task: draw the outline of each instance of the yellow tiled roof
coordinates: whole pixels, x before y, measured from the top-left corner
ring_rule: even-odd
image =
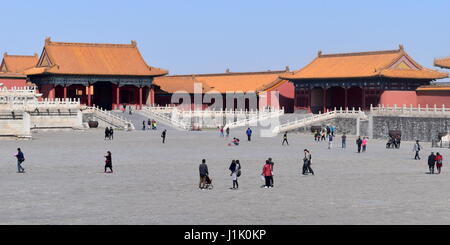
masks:
[[[399,50],[395,50],[353,53],[335,54],[324,55],[320,52],[317,58],[303,68],[297,71],[281,77],[281,78],[293,80],[298,79],[322,79],[345,78],[354,78],[375,77],[380,76],[400,78],[427,79],[438,79],[448,77],[448,74],[424,68],[418,64],[407,55],[401,45]],[[416,67],[414,69],[394,68],[391,66],[404,57]]]
[[[148,66],[141,55],[134,40],[131,44],[107,44],[85,43],[75,43],[53,42],[46,38],[46,40],[44,48],[38,64],[35,68],[29,69],[24,73],[31,75],[46,73],[53,74],[100,75],[119,75],[142,76],[160,76],[165,75],[169,72],[159,68]]]
[[[1,66],[1,71],[5,72],[14,73],[21,73],[27,69],[34,67],[37,64],[38,60],[38,55],[36,54],[32,56],[20,55],[10,55],[6,53],[5,52]]]
[[[202,83],[205,92],[212,91],[221,93],[242,91],[243,92],[258,92],[269,88],[279,83],[283,81],[278,78],[287,71],[268,71],[266,72],[256,72],[236,73],[232,72],[213,74],[201,74],[183,75],[162,77],[154,79],[154,84],[159,86],[167,92],[172,93],[181,88],[186,91],[193,91],[193,83],[198,82]]]

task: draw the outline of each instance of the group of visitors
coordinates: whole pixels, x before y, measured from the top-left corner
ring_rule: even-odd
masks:
[[[156,124],[157,124],[155,120],[148,119],[146,123],[145,119],[142,123],[143,126],[142,129],[143,130],[145,131],[146,129],[146,125],[148,128],[148,130],[157,130]]]
[[[368,139],[369,138],[365,137],[361,138],[361,136],[358,136],[358,139],[356,141],[358,152],[358,153],[365,152],[366,152],[367,149]]]
[[[438,151],[435,156],[434,152],[431,152],[430,156],[428,158],[428,164],[430,172],[430,174],[434,174],[435,165],[436,167],[438,172],[436,173],[440,175],[442,166],[443,158],[442,156]]]
[[[229,137],[230,135],[230,129],[228,126],[226,129],[222,126],[223,127],[219,127],[220,136],[223,137],[225,137],[225,133],[226,133],[226,137]]]
[[[105,141],[106,139],[110,140],[113,140],[114,138],[114,132],[113,127],[106,127],[105,130]]]
[[[327,127],[320,129],[322,130],[315,130],[314,133],[314,138],[316,142],[322,141],[329,140],[331,134],[332,138],[333,137],[335,136],[336,128],[335,126],[325,126]]]
[[[262,188],[274,188],[274,163],[272,158],[268,158],[263,166],[261,176],[265,184],[260,187]],[[212,180],[209,175],[208,167],[204,158],[199,166],[199,174],[200,176],[199,189],[211,189],[212,184]],[[230,175],[232,178],[232,187],[230,188],[235,190],[239,188],[238,178],[241,176],[242,166],[239,160],[232,160],[232,161],[229,167]],[[311,174],[314,175],[314,171],[311,167],[311,153],[306,149],[304,150],[303,169],[302,174],[305,175]]]

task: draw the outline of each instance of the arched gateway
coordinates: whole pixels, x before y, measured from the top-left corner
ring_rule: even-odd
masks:
[[[105,44],[52,42],[48,37],[36,67],[24,71],[32,83],[37,85],[44,98],[79,98],[82,104],[99,106],[105,109],[115,109],[124,104],[141,106],[148,103],[152,103],[150,96],[151,85],[154,77],[166,75],[167,71],[157,68],[148,66],[140,54],[135,41],[130,44]]]
[[[429,83],[436,79],[446,78],[448,74],[425,68],[420,65],[411,58],[404,50],[402,44],[398,50],[355,53],[335,54],[325,55],[319,52],[318,57],[305,67],[287,75],[281,76],[282,79],[286,79],[295,84],[295,107],[297,110],[304,109],[317,113],[342,107],[368,109],[371,104],[376,105],[379,103],[381,95],[386,91],[415,91],[419,86],[431,84]]]

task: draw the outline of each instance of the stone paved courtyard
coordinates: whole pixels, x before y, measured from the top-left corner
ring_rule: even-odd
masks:
[[[357,154],[353,138],[348,139],[348,149],[337,148],[340,138],[336,140],[334,149],[328,151],[326,143],[315,143],[309,134],[289,134],[290,147],[281,147],[282,137],[270,138],[255,137],[252,143],[245,142],[244,130],[232,131],[232,136],[237,136],[243,141],[240,147],[229,147],[227,140],[219,137],[216,131],[192,132],[180,132],[169,129],[167,145],[161,145],[160,131],[115,132],[115,141],[103,141],[103,130],[70,132],[42,132],[34,134],[34,139],[29,141],[0,140],[0,224],[215,224],[450,224],[450,181],[447,162],[450,157],[450,149],[439,149],[444,157],[443,174],[429,176],[426,161],[427,156],[431,150],[429,143],[423,143],[422,161],[413,161],[412,142],[403,142],[400,150],[385,150],[385,140],[370,140],[367,154]],[[271,156],[275,163],[275,189],[262,189],[260,175],[264,160]],[[206,158],[215,187],[210,191],[198,190],[198,165],[202,158]],[[228,169],[231,159],[239,159],[243,166],[243,173],[240,179],[240,189],[236,191],[229,189],[232,183]],[[301,176],[301,160],[304,148],[311,149],[316,176]],[[27,174],[17,174],[14,155],[16,147],[22,147],[27,160],[24,164]],[[113,153],[114,174],[103,174],[104,156],[108,149]]]

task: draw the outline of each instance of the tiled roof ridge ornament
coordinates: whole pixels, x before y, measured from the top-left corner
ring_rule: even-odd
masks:
[[[3,57],[9,56],[8,55],[8,53],[6,51],[3,55]]]
[[[288,72],[290,71],[290,67],[288,65],[285,67],[285,71]]]
[[[229,68],[227,68],[225,73],[231,73]]]
[[[133,47],[137,47],[137,44],[136,40],[131,40],[131,44]]]
[[[45,42],[45,44],[47,44],[51,43],[51,37],[46,37]]]
[[[402,51],[404,51],[404,47],[401,43],[399,46],[399,50]]]
[[[321,57],[323,53],[322,50],[319,50],[318,53],[318,57]]]

